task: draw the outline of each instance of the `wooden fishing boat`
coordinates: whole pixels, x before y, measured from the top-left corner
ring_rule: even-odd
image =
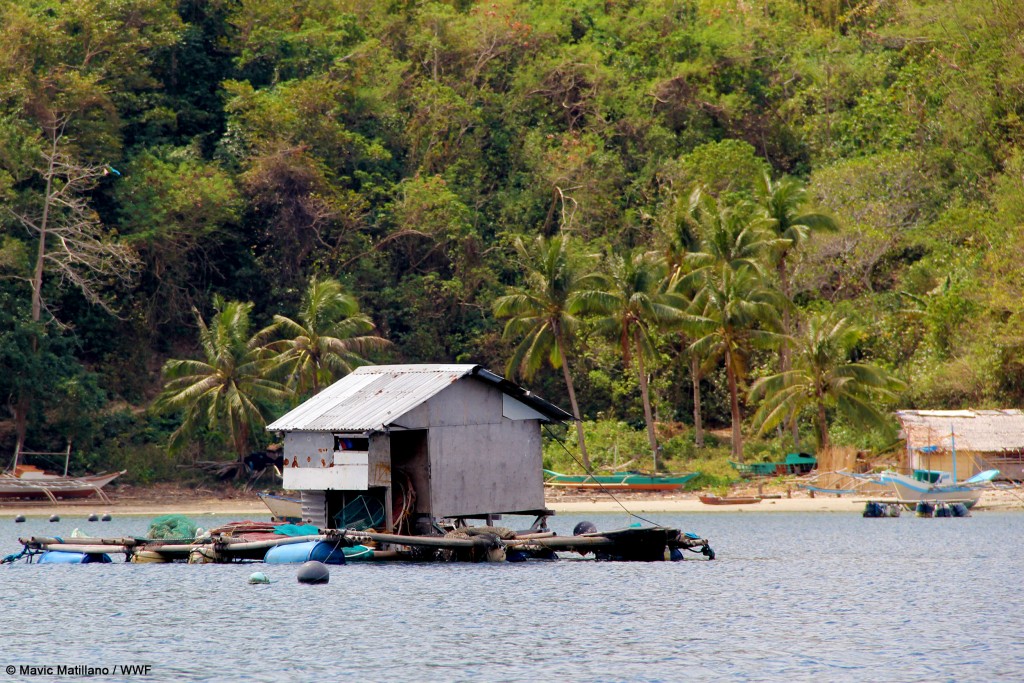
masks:
[[[302,520],[302,503],[300,498],[259,492],[257,495],[270,511],[272,516],[272,520],[287,522],[297,522]]]
[[[807,474],[817,466],[816,458],[810,454],[802,453],[788,453],[782,462],[765,462],[739,463],[729,460],[730,465],[743,477],[759,477]]]
[[[653,475],[634,472],[628,472],[609,475],[568,475],[544,469],[545,477],[545,485],[555,487],[562,487],[586,489],[664,491],[681,489],[685,484],[698,476],[699,472],[679,474]]]
[[[25,477],[17,477],[5,474],[0,476],[0,500],[16,500],[47,499],[52,502],[62,499],[81,498],[96,496],[107,502],[110,500],[101,489],[112,481],[127,471],[126,470],[79,477],[67,477],[54,475]]]
[[[755,504],[761,502],[762,498],[755,496],[739,496],[723,497],[712,495],[703,495],[698,497],[702,503],[710,505],[728,505]]]

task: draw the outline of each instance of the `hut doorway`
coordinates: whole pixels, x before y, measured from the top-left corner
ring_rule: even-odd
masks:
[[[412,491],[404,494],[413,498],[411,513],[415,516],[431,516],[429,467],[428,430],[408,430],[406,431],[392,431],[390,435],[390,446],[393,476],[393,481],[399,482]]]

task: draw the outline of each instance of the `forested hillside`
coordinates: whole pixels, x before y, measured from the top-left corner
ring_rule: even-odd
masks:
[[[790,449],[794,419],[804,448],[833,443],[881,445],[872,410],[1020,406],[1024,393],[1024,5],[1014,0],[729,0],[419,2],[338,0],[0,0],[0,447],[5,463],[22,434],[24,449],[59,450],[72,440],[79,468],[130,467],[139,480],[164,475],[177,457],[230,458],[267,442],[259,424],[361,362],[472,362],[505,372],[567,409],[572,402],[597,436],[613,422],[625,422],[650,446],[672,440],[678,453],[691,453],[703,437],[695,427],[729,428],[755,449],[760,430]],[[205,372],[236,393],[223,400],[173,395]],[[232,372],[245,367],[257,384],[225,379],[219,364],[229,357]],[[326,357],[302,352],[316,326]],[[838,368],[824,399],[815,380]]]

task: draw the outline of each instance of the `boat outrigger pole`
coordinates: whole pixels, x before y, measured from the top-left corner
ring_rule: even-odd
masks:
[[[958,480],[958,475],[955,442],[955,435],[952,423],[951,424],[951,443],[952,465],[952,483],[955,484]]]

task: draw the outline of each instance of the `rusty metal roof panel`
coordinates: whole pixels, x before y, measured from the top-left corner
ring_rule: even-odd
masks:
[[[267,429],[271,431],[309,431],[362,432],[380,430],[462,378],[473,373],[479,366],[468,364],[436,365],[385,365],[360,367],[269,425]]]

